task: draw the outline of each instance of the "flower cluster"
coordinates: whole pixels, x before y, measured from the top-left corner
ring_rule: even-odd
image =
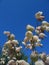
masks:
[[[43,32],[48,31],[49,33],[49,23],[46,21],[44,21],[45,15],[44,17],[43,12],[40,11],[36,13],[35,16],[38,21],[40,21],[41,25],[40,25],[36,27],[33,26],[29,24],[26,26],[27,31],[26,31],[24,39],[22,42],[22,43],[25,47],[27,49],[28,48],[32,51],[30,56],[31,62],[29,63],[25,60],[27,59],[26,56],[24,56],[21,50],[23,47],[24,46],[20,45],[19,41],[15,39],[15,35],[14,34],[9,32],[10,31],[4,31],[4,33],[7,37],[7,41],[6,41],[2,50],[2,56],[0,60],[0,65],[49,65],[49,55],[45,55],[47,54],[43,52],[42,53],[38,53],[37,50],[34,49],[37,47],[41,47],[42,49],[43,44],[41,43],[42,39],[45,39],[43,38],[47,37],[45,33]],[[35,35],[34,33],[35,31]],[[25,58],[25,59],[24,60],[24,58]]]

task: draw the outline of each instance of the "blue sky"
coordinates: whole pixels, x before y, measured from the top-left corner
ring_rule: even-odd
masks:
[[[38,11],[39,11],[39,10],[44,12],[45,18],[45,20],[49,22],[49,0],[0,0],[0,44],[2,47],[6,40],[6,37],[3,33],[4,29],[5,30],[11,31],[10,32],[15,34],[16,35],[16,39],[19,40],[23,40],[23,39],[25,35],[26,29],[26,25],[29,24],[34,25],[32,26],[37,26],[36,22],[37,24],[38,22],[35,18],[34,14]],[[43,46],[44,44],[43,48],[38,48],[36,49],[40,52],[43,51],[47,53],[48,55],[49,51],[49,32],[45,33],[48,35],[47,38],[46,37],[43,41],[42,39]],[[28,51],[27,53],[29,53]]]

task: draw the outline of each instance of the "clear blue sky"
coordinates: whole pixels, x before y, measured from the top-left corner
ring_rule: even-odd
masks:
[[[46,19],[49,23],[49,0],[0,0],[0,45],[4,46],[2,45],[5,43],[6,39],[6,37],[3,33],[4,29],[5,30],[11,31],[10,32],[15,34],[16,35],[16,39],[19,40],[23,40],[23,39],[25,35],[26,29],[26,25],[28,24],[30,24],[34,26],[38,25],[36,24],[38,21],[37,22],[34,15],[38,10],[39,12],[39,10],[44,12],[45,17],[45,21]],[[45,33],[48,35],[48,37],[43,40],[42,39],[43,46],[44,44],[43,48],[38,48],[37,50],[41,52],[42,51],[46,52],[48,55],[49,52],[49,33]],[[27,53],[29,53],[28,51]]]

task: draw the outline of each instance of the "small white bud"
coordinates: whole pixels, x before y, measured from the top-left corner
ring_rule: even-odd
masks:
[[[26,28],[28,31],[33,31],[34,29],[34,27],[28,24]]]

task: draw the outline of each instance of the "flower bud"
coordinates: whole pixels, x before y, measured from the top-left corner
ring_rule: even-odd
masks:
[[[10,34],[10,32],[8,31],[4,31],[4,35],[5,33],[8,37]]]
[[[33,39],[36,43],[39,38],[37,35],[36,35],[35,36],[34,34]]]
[[[46,31],[48,31],[49,33],[49,27],[46,27]]]
[[[31,31],[27,31],[25,35],[26,37],[31,38],[33,35]]]
[[[49,56],[47,56],[46,59],[45,64],[48,65],[49,65]]]
[[[32,49],[32,45],[31,44],[27,44],[26,48]]]
[[[45,17],[41,15],[44,13],[40,11],[35,14],[36,19],[41,20],[45,19],[43,18]]]
[[[29,41],[28,37],[25,37],[24,39],[24,43],[27,43]]]
[[[14,40],[15,39],[15,35],[13,34],[10,35],[10,40]]]
[[[22,48],[22,46],[18,47],[16,47],[16,52],[20,52],[20,51]]]
[[[12,40],[12,43],[17,44],[19,44],[18,40]]]
[[[26,28],[28,31],[34,31],[34,27],[28,24]]]
[[[40,55],[41,58],[44,62],[46,59],[46,55],[47,54],[43,53],[41,54]]]
[[[43,33],[40,33],[39,36],[41,38],[43,38],[47,36]]]
[[[39,34],[41,32],[39,30],[35,30],[36,34]]]
[[[39,60],[35,62],[35,65],[45,65],[43,61],[41,60]]]
[[[44,25],[49,26],[49,23],[46,21],[42,21],[42,25]]]
[[[36,46],[38,46],[42,47],[44,45],[40,43],[36,43]]]

